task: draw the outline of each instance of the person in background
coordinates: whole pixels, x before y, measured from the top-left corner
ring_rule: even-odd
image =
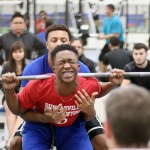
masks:
[[[46,40],[45,37],[46,33],[46,29],[51,25],[53,24],[52,21],[53,20],[48,19],[46,22],[46,27],[45,31],[43,31],[37,34],[37,36],[42,42],[46,44]]]
[[[113,37],[118,37],[120,41],[120,48],[123,48],[124,40],[123,33],[123,29],[121,21],[119,17],[120,16],[114,15],[115,8],[114,5],[110,4],[109,3],[106,7],[105,14],[106,12],[106,18],[104,20],[102,28],[102,34],[99,34],[98,39],[105,39],[106,41],[106,43],[101,51],[100,55],[99,56],[99,64],[100,70],[103,70],[103,58],[106,53],[110,51],[108,44],[109,44],[109,39]]]
[[[8,72],[15,72],[17,76],[21,76],[24,68],[26,65],[28,61],[26,58],[26,51],[25,46],[22,42],[18,41],[12,45],[12,46],[10,50],[9,58],[7,62],[3,64],[2,75]],[[16,124],[20,123],[22,119],[19,117],[13,114],[12,113],[9,109],[6,102],[5,97],[4,97],[2,101],[2,103],[4,107],[6,115],[6,122],[8,130],[9,136],[9,138],[7,142],[7,147],[9,147],[11,139],[13,138],[15,132],[18,127]],[[20,86],[20,85],[18,85],[15,90],[18,94]]]
[[[38,57],[44,54],[47,50],[46,51],[46,46],[33,34],[27,31],[26,30],[26,22],[25,17],[21,14],[17,12],[15,13],[14,13],[11,19],[10,25],[11,29],[12,30],[0,36],[0,50],[4,50],[6,58],[6,60],[8,60],[9,54],[9,52],[13,43],[17,41],[21,41],[25,45],[27,53],[27,59],[31,59],[32,53],[34,51],[38,52],[37,53],[37,57]]]
[[[47,13],[43,10],[42,9],[39,13],[38,17],[40,18],[37,18],[35,23],[36,27],[36,33],[38,33],[42,32],[46,30],[46,22],[48,18]]]
[[[105,110],[106,108],[106,121],[104,122],[105,134],[106,143],[108,147],[108,149],[121,150],[119,149],[130,150],[136,150],[140,149],[144,150],[149,149],[148,147],[148,143],[150,139],[150,115],[149,111],[150,105],[150,95],[149,91],[144,88],[136,86],[130,85],[131,86],[118,88],[111,92],[106,101]]]
[[[136,43],[133,48],[132,56],[133,56],[134,61],[131,62],[126,65],[125,64],[124,71],[127,72],[150,72],[150,61],[148,60],[147,59],[147,54],[148,56],[147,52],[148,48],[145,44],[141,43]],[[126,86],[132,83],[132,84],[136,84],[136,85],[144,87],[149,90],[150,90],[150,77],[125,77],[121,85],[124,86]]]
[[[71,45],[75,47],[76,47],[76,48],[78,51],[79,60],[82,62],[89,68],[90,72],[96,72],[95,68],[96,64],[91,60],[89,58],[85,57],[84,52],[82,40],[79,38],[73,38],[71,42]]]
[[[132,61],[133,61],[132,55],[130,51],[123,49],[120,48],[120,42],[118,38],[117,37],[113,37],[111,38],[110,38],[109,42],[108,46],[109,44],[109,48],[111,51],[105,54],[103,60],[104,66],[101,71],[104,72],[108,71],[108,67],[107,69],[108,65],[110,65],[112,69],[113,68],[123,69],[125,65]]]

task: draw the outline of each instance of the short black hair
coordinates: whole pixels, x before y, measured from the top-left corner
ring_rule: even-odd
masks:
[[[119,46],[120,45],[120,41],[119,38],[115,37],[111,37],[113,38],[110,38],[109,43],[113,46]]]
[[[114,5],[110,4],[106,5],[106,7],[107,7],[113,11],[114,13],[115,9]]]
[[[11,23],[15,18],[19,17],[23,19],[25,22],[25,16],[23,15],[19,12],[15,12],[12,16],[11,19]]]
[[[69,39],[70,41],[72,37],[72,35],[69,29],[66,25],[58,24],[52,24],[51,26],[47,28],[45,38],[47,41],[48,35],[49,33],[53,31],[61,30],[62,31],[66,31],[68,33]]]
[[[77,49],[73,46],[72,46],[69,44],[62,44],[57,46],[56,46],[53,51],[52,51],[50,55],[51,55],[52,62],[54,63],[56,56],[57,53],[61,51],[67,50],[73,52],[77,57],[78,60],[78,53]]]
[[[148,51],[148,47],[143,43],[136,43],[133,48],[134,49],[138,50],[141,49],[145,49],[145,51]]]
[[[41,13],[45,13],[43,14],[47,15],[46,11],[42,10],[39,12],[39,16]]]

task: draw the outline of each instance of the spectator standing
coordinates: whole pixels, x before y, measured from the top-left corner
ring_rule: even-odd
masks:
[[[40,17],[36,19],[36,33],[38,33],[42,32],[46,30],[46,24],[47,18],[48,20],[47,13],[43,10],[40,11],[38,16]]]
[[[4,51],[6,56],[6,60],[8,60],[9,52],[13,43],[17,41],[22,41],[24,44],[26,48],[27,52],[27,58],[30,59],[31,59],[31,55],[33,51],[36,51],[38,57],[42,55],[46,52],[46,48],[44,44],[33,34],[27,31],[25,31],[26,27],[26,24],[25,19],[23,15],[19,13],[16,13],[12,16],[10,24],[11,29],[12,30],[7,33],[6,33],[1,36],[0,37],[0,48],[5,50]]]
[[[113,37],[118,37],[120,41],[120,48],[123,48],[124,40],[123,33],[123,29],[121,21],[119,17],[120,16],[114,15],[115,8],[114,5],[110,4],[109,3],[106,7],[106,18],[104,20],[102,28],[102,35],[101,33],[98,37],[98,39],[106,39],[106,43],[103,48],[99,56],[99,62],[100,70],[103,70],[103,58],[106,53],[110,51],[109,46],[108,48],[109,39]]]

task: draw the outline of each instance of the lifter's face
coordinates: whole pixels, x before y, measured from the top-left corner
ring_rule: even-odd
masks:
[[[76,81],[77,75],[79,69],[78,58],[77,58],[78,56],[73,52],[66,50],[62,51],[61,51],[56,54],[54,65],[54,71],[56,74],[56,75],[61,82],[66,83],[71,83],[75,81]]]
[[[135,64],[140,66],[144,64],[147,59],[147,50],[146,52],[144,48],[141,49],[137,49],[139,50],[134,49],[133,52],[133,58],[135,62]]]
[[[59,30],[55,30],[57,31],[53,31],[49,32],[46,45],[48,50],[49,50],[49,53],[51,53],[56,46],[63,44],[69,44],[70,42],[68,33],[65,31]]]

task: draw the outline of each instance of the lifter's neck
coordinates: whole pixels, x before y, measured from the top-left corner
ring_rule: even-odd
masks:
[[[77,80],[71,83],[68,83],[62,82],[58,79],[56,79],[55,86],[56,84],[56,89],[59,94],[63,96],[69,96],[75,92],[77,90],[78,84]]]

